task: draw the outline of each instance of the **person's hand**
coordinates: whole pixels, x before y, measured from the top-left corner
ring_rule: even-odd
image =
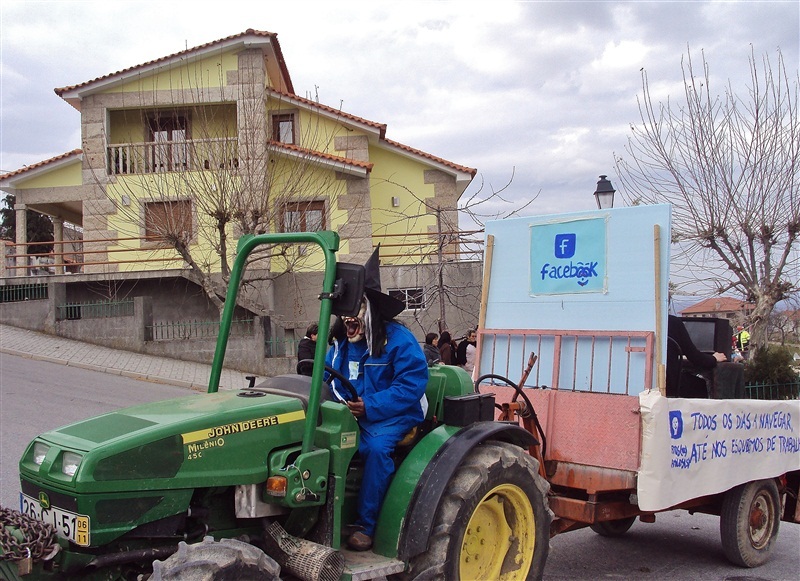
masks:
[[[347,401],[346,403],[352,414],[357,418],[365,415],[366,411],[365,409],[365,405],[362,399],[358,398],[357,400],[353,401]]]
[[[717,362],[725,362],[728,360],[725,354],[718,352],[714,352],[714,354],[713,355]]]

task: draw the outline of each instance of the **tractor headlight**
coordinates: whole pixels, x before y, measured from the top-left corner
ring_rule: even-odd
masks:
[[[64,452],[62,458],[62,466],[61,470],[63,474],[71,477],[75,475],[82,458],[81,455],[71,452]]]
[[[43,463],[46,456],[50,448],[51,447],[41,442],[35,442],[33,448],[33,461],[36,465],[40,465]]]

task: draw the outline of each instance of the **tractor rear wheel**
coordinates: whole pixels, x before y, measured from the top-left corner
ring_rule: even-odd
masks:
[[[631,527],[635,521],[637,517],[629,517],[610,521],[601,521],[590,525],[591,530],[600,535],[606,537],[619,537],[625,534]]]
[[[232,539],[224,539],[217,543],[210,535],[200,543],[188,545],[184,542],[179,543],[178,551],[164,561],[154,561],[153,566],[153,574],[149,581],[255,581],[259,580],[280,581],[280,567],[276,562],[257,547],[244,542]]]
[[[538,473],[538,462],[524,450],[509,443],[489,441],[478,446],[467,455],[449,482],[437,509],[427,551],[411,560],[407,575],[408,579],[491,579],[501,581],[525,581],[541,579],[549,548],[549,531],[552,515],[545,500],[550,485]]]
[[[768,479],[745,483],[726,492],[724,496],[720,518],[720,530],[723,549],[728,560],[737,565],[745,567],[756,567],[766,562],[778,533],[780,521],[781,501],[775,480]]]

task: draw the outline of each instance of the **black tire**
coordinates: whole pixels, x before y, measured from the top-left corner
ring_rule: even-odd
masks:
[[[773,479],[750,482],[736,487],[728,491],[724,495],[720,517],[720,530],[723,549],[728,560],[734,564],[744,567],[756,567],[764,563],[768,558],[779,530],[781,503],[777,485]]]
[[[411,560],[406,579],[501,579],[505,581],[531,581],[541,579],[549,550],[550,524],[552,516],[546,501],[549,485],[538,473],[538,462],[525,451],[517,446],[502,442],[490,441],[479,445],[467,455],[449,482],[437,509],[427,551]]]
[[[178,551],[164,561],[154,561],[152,574],[150,581],[253,581],[261,580],[280,581],[280,567],[276,562],[257,547],[234,539],[224,539],[217,543],[210,535],[200,543],[188,545],[184,542],[179,543]]]
[[[635,516],[626,518],[609,521],[598,522],[590,525],[591,530],[600,535],[606,537],[619,537],[625,534],[631,527],[637,518]]]

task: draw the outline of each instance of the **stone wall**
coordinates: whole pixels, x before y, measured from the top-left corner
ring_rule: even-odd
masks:
[[[68,291],[66,283],[48,283],[48,299],[0,303],[0,323],[112,348],[188,361],[211,364],[216,350],[216,337],[153,341],[151,330],[154,320],[155,305],[163,301],[159,308],[163,312],[167,312],[171,300],[174,308],[184,300],[164,292],[156,302],[151,296],[133,296],[133,316],[63,319],[58,307],[68,303],[85,302],[93,293],[88,289]],[[268,376],[293,372],[296,362],[294,357],[267,357],[265,345],[268,338],[274,338],[273,325],[269,318],[251,316],[254,333],[242,336],[230,336],[227,345],[224,367],[244,372]],[[203,307],[196,305],[182,311],[203,314]],[[215,320],[218,316],[215,309],[212,317],[200,316],[199,320]],[[149,281],[155,289],[159,281]],[[99,299],[95,293],[94,302]]]

